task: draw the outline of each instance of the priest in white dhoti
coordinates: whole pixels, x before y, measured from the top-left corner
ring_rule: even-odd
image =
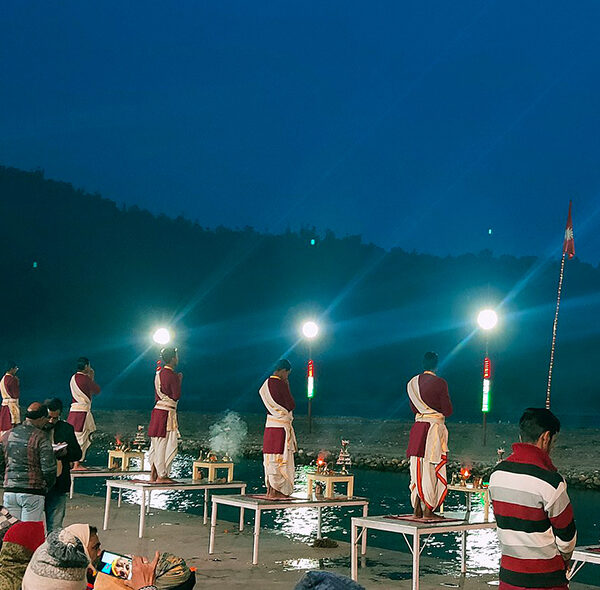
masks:
[[[297,446],[294,430],[292,425],[295,402],[291,394],[288,378],[291,371],[291,365],[288,360],[282,359],[278,363],[273,374],[261,386],[259,393],[267,411],[266,423],[263,441],[263,457],[267,498],[280,499],[288,498],[293,492],[295,471],[294,456]]]
[[[2,400],[0,408],[0,438],[8,431],[21,422],[19,405],[20,389],[19,379],[16,375],[19,367],[13,362],[9,362],[6,373],[0,380],[0,392]]]
[[[99,394],[101,390],[99,386],[95,381],[95,372],[90,363],[89,359],[85,357],[80,357],[77,362],[77,372],[71,377],[70,384],[70,388],[72,396],[72,401],[69,414],[67,420],[73,427],[75,431],[75,435],[82,451],[82,456],[81,461],[74,462],[73,470],[86,469],[81,464],[84,460],[88,449],[91,443],[91,434],[96,431],[96,425],[91,410],[93,397]]]
[[[452,414],[452,406],[449,395],[447,382],[436,375],[438,356],[433,352],[427,352],[423,359],[424,372],[412,378],[407,385],[407,389],[411,407],[415,415],[415,422],[410,431],[407,455],[410,460],[410,480],[411,501],[416,517],[429,519],[438,518],[434,513],[442,504],[447,493],[447,484],[446,469],[448,446],[448,433],[444,419]]]
[[[151,472],[150,481],[160,483],[170,483],[174,481],[169,476],[172,463],[177,453],[179,434],[177,416],[177,407],[181,394],[182,373],[174,373],[178,362],[177,348],[168,347],[161,351],[162,366],[156,371],[154,382],[155,392],[155,405],[152,411],[148,432],[151,442],[148,458],[151,465]]]

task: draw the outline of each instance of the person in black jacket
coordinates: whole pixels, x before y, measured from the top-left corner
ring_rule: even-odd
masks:
[[[62,401],[56,397],[45,402],[49,412],[49,420],[48,427],[50,431],[57,461],[57,477],[55,485],[47,493],[45,505],[47,532],[63,528],[63,523],[66,507],[67,494],[70,488],[71,481],[70,464],[81,459],[82,451],[76,438],[73,426],[65,421],[61,420],[61,414],[63,407]],[[66,443],[66,447],[56,448],[62,443]]]

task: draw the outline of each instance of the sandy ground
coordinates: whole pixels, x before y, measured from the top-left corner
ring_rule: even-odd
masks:
[[[251,566],[252,526],[247,526],[241,534],[236,525],[223,521],[218,522],[215,555],[208,556],[208,526],[203,526],[201,517],[188,514],[152,509],[146,523],[145,537],[138,540],[137,533],[139,506],[124,503],[117,510],[116,498],[112,503],[108,531],[101,531],[105,501],[101,498],[76,494],[73,500],[69,502],[65,525],[80,522],[95,524],[98,528],[103,548],[122,553],[132,553],[152,556],[155,550],[172,552],[185,558],[188,564],[197,568],[198,589],[244,588],[248,589],[281,588],[292,589],[307,569],[316,569],[323,565],[327,570],[349,576],[349,544],[340,542],[337,549],[317,549],[306,544],[286,538],[263,529],[261,533],[259,565]],[[359,570],[359,581],[366,589],[411,588],[411,562],[408,554],[371,547],[367,553],[366,565]],[[444,574],[445,561],[424,557],[421,566],[421,589],[426,590],[454,587],[470,590],[480,590],[494,588],[495,575],[480,576]],[[572,583],[571,590],[597,590],[594,586]]]
[[[375,461],[379,458],[404,459],[411,422],[394,420],[371,420],[353,417],[338,417],[316,418],[313,422],[312,433],[308,433],[306,416],[297,416],[294,422],[299,448],[307,452],[326,450],[336,454],[339,450],[341,437],[351,440],[349,450],[353,456],[369,457]],[[455,423],[450,419],[447,424],[449,432],[450,460],[457,460],[467,464],[473,462],[494,464],[497,458],[497,448],[503,447],[508,455],[512,443],[518,440],[518,424],[494,423],[488,425],[487,445],[482,445],[482,424]],[[577,471],[598,472],[600,464],[600,429],[582,428],[561,430],[553,455],[554,462],[563,473]],[[111,439],[117,434],[133,437],[138,424],[148,425],[149,412],[133,411],[94,411],[99,430]],[[209,428],[223,415],[180,412],[179,418],[184,448],[192,449],[200,445],[209,447]],[[242,416],[248,427],[248,434],[243,444],[245,450],[260,451],[264,426],[264,415],[246,414]]]

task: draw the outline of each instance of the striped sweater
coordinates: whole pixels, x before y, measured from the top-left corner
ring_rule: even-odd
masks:
[[[557,471],[548,454],[533,444],[517,443],[513,445],[513,453],[504,461],[498,464],[491,476],[489,485],[502,553],[500,572],[500,590],[541,589],[554,590],[568,588],[565,572],[567,567],[563,557],[569,558],[576,544],[576,531],[572,507],[567,493],[565,480]]]

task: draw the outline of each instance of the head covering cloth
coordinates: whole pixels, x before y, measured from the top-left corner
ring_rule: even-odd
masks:
[[[36,550],[28,566],[23,579],[22,590],[85,590],[87,583],[86,573],[90,560],[87,547],[90,537],[89,524],[76,524],[57,531],[51,532],[44,543]]]
[[[0,553],[0,590],[20,590],[23,578],[26,570],[34,552],[44,541],[45,535],[44,524],[40,522],[17,522],[6,532]]]

